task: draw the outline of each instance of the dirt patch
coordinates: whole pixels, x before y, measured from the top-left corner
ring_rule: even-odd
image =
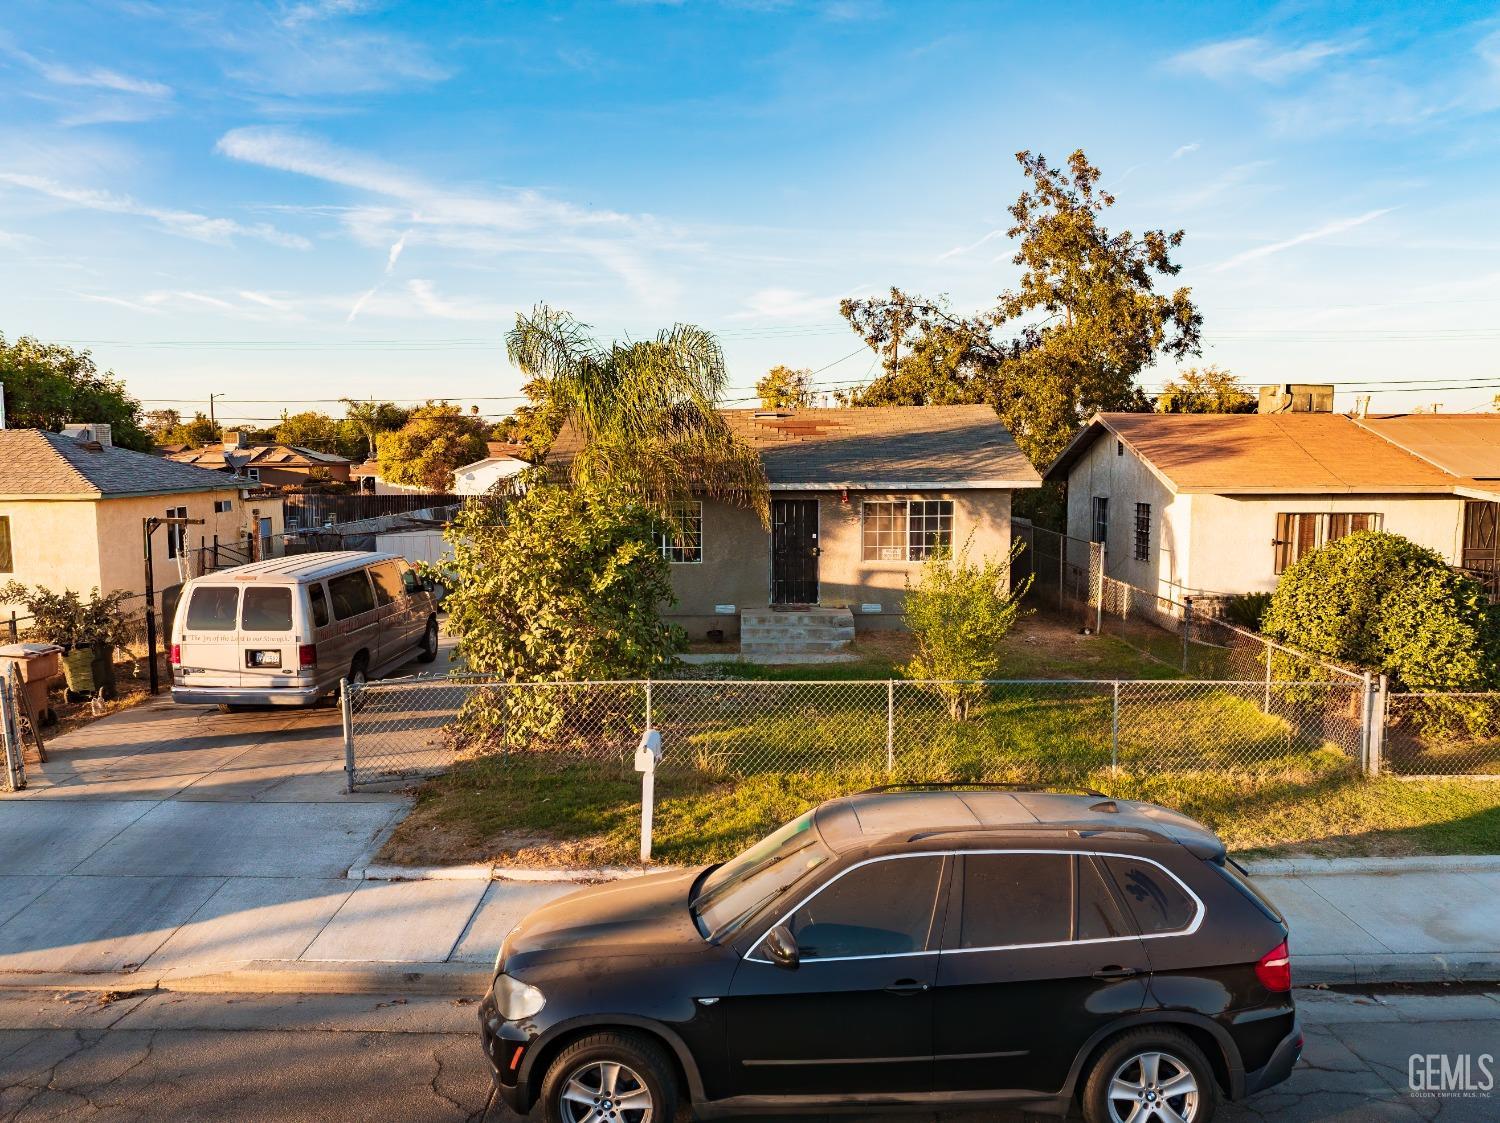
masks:
[[[607,843],[603,836],[560,840],[537,832],[504,831],[482,836],[460,825],[445,823],[421,814],[420,807],[400,825],[375,857],[378,864],[410,866],[487,864],[517,867],[540,866],[584,866],[604,863]]]

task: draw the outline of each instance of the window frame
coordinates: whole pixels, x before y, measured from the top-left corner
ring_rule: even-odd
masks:
[[[334,622],[341,623],[358,619],[376,611],[380,606],[376,597],[373,583],[366,567],[360,568],[331,576],[325,579],[330,608]],[[368,607],[348,615],[341,615],[338,610],[338,601],[332,583],[356,576],[362,577],[369,592],[370,602]]]
[[[167,534],[167,556],[169,560],[186,555],[187,551],[187,529],[186,524],[178,524],[168,523],[165,527]],[[166,508],[166,518],[189,518],[187,505]]]
[[[1137,561],[1150,561],[1151,520],[1152,504],[1137,501],[1135,505],[1135,515],[1133,545],[1133,558]]]
[[[1123,852],[1033,847],[1015,849],[980,848],[959,850],[921,851],[868,858],[850,865],[801,898],[789,909],[763,928],[742,956],[743,961],[775,966],[771,959],[756,956],[772,930],[785,923],[810,900],[851,871],[873,863],[937,855],[949,859],[945,872],[940,872],[940,893],[947,896],[935,904],[934,915],[943,914],[944,932],[937,946],[923,951],[807,960],[799,966],[873,959],[906,958],[930,955],[969,954],[1038,948],[1100,944],[1139,940],[1176,938],[1193,935],[1200,929],[1207,912],[1203,899],[1180,877],[1156,859]],[[1194,903],[1195,911],[1191,922],[1183,928],[1157,933],[1131,933],[1118,936],[1040,943],[1008,944],[971,948],[947,947],[954,930],[947,919],[952,916],[956,886],[961,897],[962,880],[958,874],[963,856],[988,854],[1009,855],[1039,854],[1046,855],[1071,855],[1080,858],[1121,858],[1154,866],[1175,882]],[[1108,869],[1104,866],[1105,883],[1115,894],[1117,907],[1130,927],[1134,927],[1132,914],[1118,898],[1118,890]]]
[[[934,550],[944,548],[952,550],[956,517],[955,501],[951,498],[906,496],[898,498],[876,499],[862,498],[860,504],[861,562],[922,563],[932,556]],[[932,511],[923,510],[917,517],[922,520],[922,533],[936,535],[946,540],[932,543],[914,544],[913,506],[937,509]],[[889,544],[872,546],[869,540],[871,529],[889,540]],[[889,525],[883,527],[871,525],[872,514],[877,519],[888,520]],[[885,556],[878,551],[897,549],[902,553],[899,557]],[[872,512],[871,508],[890,508],[892,513]],[[936,519],[937,526],[929,531],[926,521]]]
[[[14,573],[14,552],[13,533],[11,515],[0,515],[0,573]]]
[[[1376,511],[1320,512],[1277,511],[1274,516],[1273,549],[1273,575],[1278,577],[1308,553],[1350,534],[1359,532],[1349,528],[1336,536],[1330,533],[1335,520],[1365,519],[1370,524],[1360,529],[1378,531],[1383,529],[1384,512]],[[1312,520],[1312,543],[1304,548],[1299,547],[1299,536],[1295,529],[1304,520]]]
[[[653,530],[653,536],[659,555],[671,565],[702,565],[704,558],[704,542],[703,531],[704,513],[702,500],[686,500],[673,503],[674,516],[690,525],[696,525],[696,536],[690,530],[685,536],[660,525]],[[673,555],[693,552],[697,556],[690,557]]]
[[[1091,503],[1090,541],[1099,543],[1107,546],[1109,525],[1109,496],[1092,496]]]

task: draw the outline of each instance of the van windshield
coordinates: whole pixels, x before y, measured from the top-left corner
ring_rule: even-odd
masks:
[[[193,590],[189,603],[186,626],[191,631],[232,631],[236,629],[240,588],[232,586],[201,586]]]
[[[292,628],[292,604],[291,589],[284,587],[252,587],[245,590],[242,611],[242,629],[254,632],[287,631]]]

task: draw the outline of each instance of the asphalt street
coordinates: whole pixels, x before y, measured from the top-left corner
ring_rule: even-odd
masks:
[[[52,1120],[292,1120],[515,1121],[516,1117],[490,1100],[488,1078],[478,1049],[474,1006],[469,1000],[335,996],[238,996],[168,994],[101,996],[87,993],[0,992],[0,1122]],[[1300,1000],[1308,1039],[1307,1059],[1287,1085],[1226,1109],[1219,1119],[1241,1121],[1492,1120],[1500,1116],[1500,1092],[1425,1097],[1408,1088],[1411,1054],[1471,1055],[1500,1053],[1499,991],[1433,995],[1308,993]],[[945,1123],[1019,1123],[1022,1116],[969,1111],[935,1117]],[[933,1122],[925,1116],[882,1116],[897,1123]]]

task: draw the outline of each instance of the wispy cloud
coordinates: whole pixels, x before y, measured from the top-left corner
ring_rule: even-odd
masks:
[[[1178,160],[1194,152],[1198,151],[1201,146],[1199,142],[1193,142],[1179,147],[1173,152],[1170,158],[1172,160]]]
[[[1213,267],[1211,272],[1221,272],[1241,266],[1250,262],[1268,257],[1303,244],[1328,238],[1369,223],[1391,212],[1395,208],[1382,208],[1351,217],[1334,220],[1286,239],[1254,248],[1236,255]]]
[[[80,292],[72,294],[82,300],[124,308],[133,312],[151,315],[162,315],[162,309],[111,295]]]
[[[409,232],[403,232],[399,238],[392,244],[388,252],[385,270],[386,274],[392,273],[405,247],[407,238]]]
[[[941,261],[967,254],[998,238],[1005,237],[1005,231],[1001,229],[992,229],[974,242],[954,247],[939,255],[936,260]]]
[[[151,220],[170,233],[214,244],[230,244],[236,237],[249,237],[288,248],[305,249],[311,244],[304,238],[285,232],[267,223],[243,224],[234,220],[181,210],[151,206],[109,191],[64,184],[43,176],[6,172],[0,172],[0,182],[35,192],[70,207],[106,213],[136,216]]]
[[[1198,208],[1216,201],[1229,193],[1243,192],[1262,168],[1268,167],[1271,161],[1259,160],[1234,165],[1207,179],[1195,183],[1184,180],[1184,189],[1176,193],[1172,200],[1174,207],[1182,209]],[[1196,168],[1202,166],[1198,161],[1190,166]]]
[[[1359,46],[1359,40],[1336,41],[1316,41],[1294,46],[1281,45],[1264,38],[1252,36],[1215,41],[1174,55],[1168,61],[1168,67],[1179,72],[1194,73],[1216,80],[1225,81],[1248,77],[1265,83],[1278,84],[1318,67],[1330,59],[1349,54]]]

